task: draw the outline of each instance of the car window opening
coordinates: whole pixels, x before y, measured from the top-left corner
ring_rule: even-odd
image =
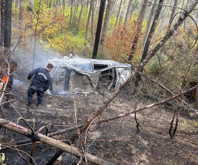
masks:
[[[108,65],[100,64],[94,64],[94,70],[100,70],[104,69],[108,67]]]

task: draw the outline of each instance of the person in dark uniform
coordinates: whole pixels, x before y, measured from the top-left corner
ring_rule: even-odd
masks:
[[[53,65],[51,64],[49,64],[45,67],[47,68],[38,68],[34,70],[29,73],[27,79],[30,80],[32,78],[30,86],[27,92],[28,98],[28,104],[26,105],[30,106],[32,104],[33,100],[33,96],[37,91],[37,106],[41,105],[43,101],[44,93],[48,88],[49,90],[51,79],[49,72],[53,69]]]

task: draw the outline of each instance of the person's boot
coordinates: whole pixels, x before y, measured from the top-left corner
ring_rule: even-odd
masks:
[[[29,102],[27,104],[28,109],[29,108],[33,108],[32,104]]]
[[[37,108],[41,108],[42,106],[41,102],[40,104],[39,102],[37,105]]]

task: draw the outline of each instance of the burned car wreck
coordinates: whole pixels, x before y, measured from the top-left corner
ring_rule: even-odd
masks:
[[[124,64],[120,63],[110,60],[101,60],[81,58],[78,57],[72,58],[65,57],[61,59],[55,59],[49,60],[49,63],[53,63],[54,67],[53,71],[51,72],[52,80],[50,91],[51,94],[64,94],[80,92],[85,93],[83,92],[91,93],[96,91],[101,92],[105,90],[108,91],[112,91],[118,88],[131,74],[130,64]]]

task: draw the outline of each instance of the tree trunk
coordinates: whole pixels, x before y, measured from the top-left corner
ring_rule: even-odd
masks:
[[[0,46],[3,46],[4,42],[5,28],[5,0],[1,0],[1,35],[0,42]]]
[[[92,58],[95,59],[96,59],[97,55],[98,49],[100,38],[100,36],[102,25],[104,13],[106,0],[101,0],[99,14],[97,28],[95,41],[94,46],[93,54]]]
[[[51,8],[52,6],[52,0],[49,0],[49,6],[47,7]],[[72,0],[72,2],[73,2],[73,1]]]
[[[145,46],[143,52],[141,60],[141,62],[146,58],[149,48],[151,40],[153,36],[153,34],[155,30],[159,16],[162,8],[163,2],[163,0],[159,0],[159,4],[157,9],[156,12],[151,28],[148,36],[146,40]],[[139,81],[141,80],[141,76],[139,73],[136,78],[135,85],[135,87],[138,87]],[[143,68],[141,68],[140,72],[142,72]]]
[[[108,29],[109,21],[112,11],[114,4],[114,0],[108,0],[108,5],[107,6],[106,13],[103,26],[102,35],[100,44],[104,44],[106,39]]]
[[[120,3],[117,15],[116,20],[115,26],[114,27],[114,31],[115,29],[116,28],[119,17],[121,9],[122,3],[123,0],[121,0]]]
[[[18,3],[19,5],[18,0],[15,0],[15,20],[19,17],[17,16],[18,14],[17,10],[18,8]]]
[[[62,1],[63,11],[63,15],[65,15],[65,0]]]
[[[88,38],[89,25],[90,21],[91,13],[91,4],[90,2],[90,7],[87,20],[86,29],[85,39],[87,40]]]
[[[60,0],[56,0],[56,6],[54,7],[59,8],[60,4]]]
[[[146,58],[142,61],[138,67],[139,68],[135,68],[130,77],[111,95],[103,101],[103,105],[101,105],[99,109],[96,110],[94,114],[85,125],[81,127],[80,131],[81,133],[85,132],[90,125],[99,117],[100,117],[105,110],[111,102],[115,99],[125,86],[131,82],[131,81],[139,72],[150,60],[163,46],[170,38],[178,28],[195,8],[198,3],[198,1],[197,0],[193,0],[193,1],[190,6],[188,11],[181,15],[181,16],[171,30],[167,31],[166,35],[164,37],[155,47],[155,48],[150,51]],[[73,138],[75,142],[78,138],[78,135],[74,135]],[[153,104],[150,105],[153,106]],[[133,113],[135,113],[134,110]],[[194,87],[193,89],[195,89]],[[179,95],[181,95],[180,93]],[[120,114],[119,116],[121,116]],[[197,86],[196,87],[197,89]],[[178,98],[178,95],[177,96]]]
[[[30,6],[32,10],[33,12],[34,10],[34,0],[30,0],[29,4],[30,2]]]
[[[145,2],[143,2],[141,10],[138,16],[138,21],[137,19],[135,34],[134,34],[135,36],[133,40],[133,41],[130,54],[129,55],[128,60],[131,61],[135,53],[139,38],[140,35],[142,30],[142,25],[146,9],[146,8],[148,1],[149,0],[142,0]]]
[[[119,22],[119,26],[121,26],[123,21],[123,16],[124,18],[126,4],[126,0],[124,0],[123,6],[120,16]]]
[[[74,2],[75,1],[71,0],[71,6],[70,19],[69,24],[70,30],[72,25],[70,24],[72,24],[73,12],[73,6]]]
[[[10,49],[11,45],[11,34],[12,18],[12,0],[6,0],[5,3],[5,29],[4,44],[5,48],[6,48]]]
[[[168,29],[170,29],[171,25],[172,22],[177,9],[178,1],[179,0],[175,0],[173,9],[170,17]]]
[[[156,3],[157,0],[155,0],[154,2],[154,6],[153,4],[149,17],[149,18],[147,22],[147,25],[145,34],[143,47],[145,47],[145,45],[147,38],[150,27],[150,26],[153,16]]]
[[[170,9],[170,7],[168,7],[166,13],[165,12],[165,16],[162,17],[162,20],[160,25],[155,35],[155,38],[158,37],[159,33],[160,33],[162,28],[165,23],[169,13]],[[171,4],[172,2],[174,0],[171,0]],[[167,2],[166,6],[168,4]],[[164,8],[164,10],[165,10],[165,9]],[[155,39],[154,38],[154,40],[155,40]]]
[[[130,19],[132,17],[133,13],[133,12],[135,9],[135,5],[137,4],[137,0],[135,0],[132,5],[132,8],[130,12]]]
[[[79,34],[78,33],[79,28],[81,20],[84,7],[84,0],[81,0],[81,9],[79,17],[78,22],[76,29],[75,35]]]
[[[20,0],[20,5],[19,18],[19,24],[21,24],[22,19],[23,21],[23,16],[24,4],[24,0]]]
[[[128,6],[125,18],[124,25],[124,29],[128,23],[129,17],[131,12],[132,4],[133,0],[129,0]]]
[[[39,0],[39,9],[37,15],[36,21],[36,25],[34,31],[34,44],[33,57],[32,70],[36,68],[34,68],[35,58],[36,47],[37,39],[37,29],[39,22],[40,15],[41,3],[42,0]]]
[[[92,42],[93,44],[94,38],[94,19],[95,11],[95,7],[94,3],[95,5],[94,0],[91,0],[91,9],[92,13],[91,26],[91,30]]]
[[[76,25],[76,21],[77,13],[79,5],[79,0],[77,0],[77,3],[74,3],[75,5],[73,18],[72,23],[71,30],[73,30]]]
[[[144,49],[142,56],[141,62],[144,60],[147,55],[150,43],[153,36],[153,34],[156,28],[157,22],[159,18],[160,13],[162,8],[163,2],[163,0],[159,0],[159,4],[157,9],[156,12],[152,25],[148,36],[146,40],[145,46]]]

